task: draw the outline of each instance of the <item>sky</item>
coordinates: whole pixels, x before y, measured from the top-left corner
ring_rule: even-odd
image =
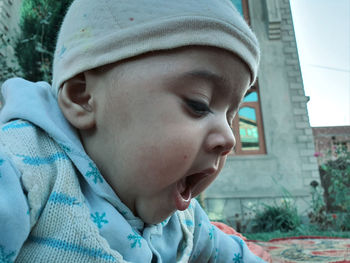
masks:
[[[301,68],[305,92],[310,98],[308,105],[309,118],[311,126],[337,126],[350,125],[350,0],[290,0]]]

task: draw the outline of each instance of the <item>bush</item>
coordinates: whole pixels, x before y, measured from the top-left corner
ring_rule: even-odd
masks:
[[[310,185],[311,185],[312,202],[311,203],[311,210],[308,214],[309,220],[310,218],[310,223],[317,226],[319,230],[327,230],[333,223],[333,219],[331,215],[327,213],[323,195],[324,190],[319,187],[319,183],[316,181],[312,181]]]
[[[287,199],[283,199],[281,205],[273,204],[275,205],[265,205],[263,210],[257,212],[255,217],[253,220],[253,232],[270,232],[278,230],[282,232],[287,232],[296,229],[301,223],[297,210],[294,204],[291,204]]]
[[[321,179],[321,183],[324,189],[324,194],[326,205],[327,212],[350,212],[350,153],[345,147],[341,146],[336,149],[337,158],[329,161],[319,167]]]
[[[53,57],[58,31],[66,11],[72,0],[62,0],[58,1],[54,0],[23,0],[21,11],[21,20],[20,22],[21,34],[15,48],[16,52],[16,56],[25,78],[32,81],[39,81],[44,80],[50,83],[52,76],[52,67]]]
[[[322,230],[326,230],[331,229],[341,231],[346,231],[350,230],[350,153],[344,146],[340,146],[335,149],[336,157],[329,158],[329,160],[319,167],[321,182],[323,189],[323,196],[322,191],[316,184],[312,185],[312,210],[309,214],[310,222],[315,224]]]

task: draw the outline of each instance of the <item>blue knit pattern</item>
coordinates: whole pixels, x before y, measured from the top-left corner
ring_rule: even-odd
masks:
[[[40,237],[33,236],[29,236],[29,240],[36,243],[50,247],[66,251],[75,252],[81,254],[87,255],[90,257],[95,258],[99,258],[112,262],[116,262],[116,259],[111,255],[106,253],[99,249],[91,249],[72,243],[57,239]]]
[[[22,188],[29,193],[26,195],[29,208],[26,214],[28,223],[28,215],[31,226],[31,231],[24,244],[17,253],[11,246],[0,247],[0,262],[13,262],[16,258],[20,262],[44,262],[50,255],[54,255],[57,260],[63,260],[68,254],[68,258],[83,260],[80,262],[122,262],[122,257],[118,252],[111,250],[94,226],[90,220],[90,213],[80,189],[76,170],[66,152],[70,153],[67,147],[63,148],[41,129],[26,121],[13,121],[0,128],[0,142],[6,145],[5,151],[21,173]],[[87,175],[97,182],[101,182],[102,178],[94,165],[90,164],[90,171]],[[0,167],[4,166],[5,158],[0,158]],[[106,219],[102,217],[99,224],[106,224]],[[92,239],[87,237],[93,235]]]
[[[53,192],[50,196],[49,201],[50,202],[57,204],[62,204],[71,206],[76,205],[81,206],[81,204],[82,203],[78,202],[77,198],[69,196],[69,195],[62,193]]]
[[[47,157],[38,157],[40,156],[34,157],[22,155],[18,155],[16,156],[24,159],[22,159],[23,163],[30,165],[37,166],[52,164],[58,160],[67,160],[68,158],[68,156],[63,152],[58,152],[56,153],[51,155]]]
[[[2,131],[7,131],[13,129],[19,129],[29,127],[33,127],[33,125],[28,122],[24,122],[20,120],[16,120],[16,121],[11,122],[8,124],[2,127]]]

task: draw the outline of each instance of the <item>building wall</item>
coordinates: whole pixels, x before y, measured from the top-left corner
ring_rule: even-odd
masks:
[[[6,63],[9,67],[14,67],[18,68],[18,64],[17,64],[15,56],[14,43],[17,36],[20,31],[19,26],[20,12],[20,8],[22,0],[0,0],[0,34],[4,37],[0,38],[6,40],[5,43],[1,39],[0,42],[0,59],[4,59]],[[0,87],[4,80],[0,73]],[[2,96],[0,92],[0,108],[1,106]],[[7,39],[11,41],[7,43]]]
[[[20,7],[22,1],[20,0],[1,0],[0,3],[0,34],[3,34],[11,40],[15,39],[19,32]],[[5,56],[5,55],[9,56],[14,54],[13,48],[10,48],[14,45],[9,45],[9,49],[0,51],[1,55]],[[5,53],[6,51],[11,53]],[[13,42],[10,43],[13,44]]]
[[[205,193],[205,206],[212,219],[236,220],[237,216],[244,220],[250,213],[255,204],[268,203],[275,201],[279,202],[284,195],[283,188],[287,189],[297,202],[300,213],[304,213],[309,207],[310,191],[310,182],[314,180],[320,181],[316,158],[314,156],[315,151],[312,131],[310,127],[306,106],[307,98],[304,92],[289,1],[285,0],[249,0],[249,8],[251,25],[261,44],[261,65],[258,79],[260,88],[261,106],[267,155],[229,156],[225,167],[219,177],[208,189]]]
[[[350,126],[337,126],[333,127],[314,127],[312,128],[315,141],[316,155],[318,158],[318,164],[320,165],[326,161],[338,156],[337,155],[337,147],[342,146],[348,151],[350,151]]]

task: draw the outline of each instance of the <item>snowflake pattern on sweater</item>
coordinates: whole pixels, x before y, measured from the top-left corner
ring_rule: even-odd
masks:
[[[99,229],[103,227],[103,224],[107,224],[108,222],[109,221],[104,218],[106,215],[106,214],[104,211],[100,216],[99,212],[95,212],[95,214],[91,214],[91,217],[93,221],[97,226]]]
[[[84,175],[88,178],[92,178],[94,183],[97,184],[99,181],[99,183],[103,183],[103,181],[102,177],[95,164],[91,162],[89,163],[89,167],[92,169],[90,170]]]
[[[128,240],[132,241],[130,245],[132,249],[133,248],[136,248],[138,246],[140,248],[142,247],[142,243],[141,242],[143,238],[134,230],[133,229],[133,234],[128,235]]]

